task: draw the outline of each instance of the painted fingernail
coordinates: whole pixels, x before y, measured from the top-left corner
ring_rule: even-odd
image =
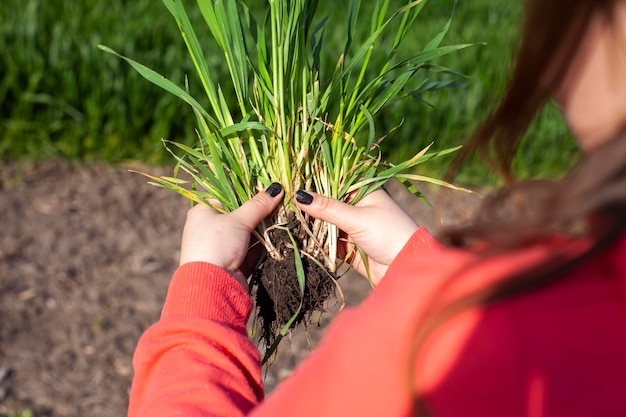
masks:
[[[313,196],[310,194],[302,190],[300,190],[296,192],[295,197],[296,201],[302,204],[307,205],[311,204],[313,200]]]
[[[267,194],[271,196],[271,197],[275,197],[279,194],[280,194],[282,190],[282,186],[278,182],[274,182],[265,190]]]

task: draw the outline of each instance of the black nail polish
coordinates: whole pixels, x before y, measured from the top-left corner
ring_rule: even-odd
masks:
[[[302,190],[298,190],[295,195],[295,198],[299,203],[307,205],[311,204],[313,200],[313,196],[310,194]]]
[[[271,197],[275,197],[279,194],[280,194],[282,190],[282,186],[278,182],[274,182],[265,190],[267,194],[271,196]]]

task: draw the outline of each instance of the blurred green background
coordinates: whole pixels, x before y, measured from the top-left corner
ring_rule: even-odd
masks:
[[[3,0],[0,9],[0,160],[62,158],[84,161],[103,160],[115,163],[132,160],[153,164],[172,164],[173,160],[162,146],[161,137],[193,144],[195,120],[188,106],[142,78],[124,62],[99,50],[97,44],[104,44],[156,70],[182,86],[188,74],[191,87],[197,81],[177,26],[163,5],[154,0]],[[438,63],[467,75],[463,88],[450,88],[429,93],[424,97],[432,106],[416,100],[404,100],[389,108],[378,121],[379,133],[404,122],[384,143],[384,153],[392,161],[405,157],[433,141],[437,150],[462,143],[464,139],[496,103],[504,88],[521,19],[521,2],[508,0],[459,0],[450,31],[443,44],[486,42],[439,59]],[[516,160],[517,171],[522,178],[533,176],[558,177],[577,160],[577,150],[556,106],[549,104],[529,130]],[[420,51],[448,20],[453,8],[453,0],[430,0],[415,24],[411,40],[402,46],[406,54]],[[347,1],[320,0],[320,18],[329,13],[330,19],[326,33],[325,59],[333,64],[341,51]],[[226,69],[208,38],[202,19],[192,1],[187,1],[189,12],[202,39],[207,39],[206,50],[212,70],[225,75]],[[470,161],[457,180],[463,184],[474,185],[496,182],[479,161]],[[450,159],[427,164],[423,169],[428,175],[442,176]],[[362,12],[364,33],[369,23],[368,9],[372,2],[363,1]],[[267,0],[246,0],[253,10],[263,10]],[[394,6],[401,6],[406,0],[394,0]]]

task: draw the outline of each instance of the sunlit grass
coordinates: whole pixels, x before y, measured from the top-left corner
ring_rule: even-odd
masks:
[[[189,145],[195,143],[194,116],[181,110],[182,106],[173,96],[165,95],[125,67],[122,62],[103,55],[95,45],[103,42],[119,52],[132,57],[163,73],[180,85],[184,85],[185,75],[194,71],[175,23],[163,12],[159,3],[149,0],[126,2],[63,0],[4,0],[0,12],[0,158],[41,158],[52,155],[75,159],[103,159],[114,162],[131,159],[163,164],[171,160],[155,137],[181,141]],[[487,42],[485,46],[467,49],[437,61],[469,76],[463,89],[456,91],[443,90],[425,98],[438,108],[431,108],[413,100],[404,100],[385,110],[376,123],[378,131],[386,131],[402,122],[404,127],[382,145],[392,161],[403,159],[434,140],[441,148],[459,145],[469,132],[495,104],[504,87],[520,19],[521,2],[504,0],[459,1],[453,24],[447,36],[448,43]],[[521,174],[556,176],[565,171],[577,157],[576,149],[557,111],[548,109],[534,125],[518,160]],[[430,1],[404,49],[407,54],[414,54],[449,18],[453,0]],[[218,80],[227,77],[227,69],[217,53],[215,43],[208,42],[203,47]],[[476,184],[489,179],[485,169],[476,162],[469,164],[463,176]],[[320,1],[320,7],[324,13],[345,14],[348,2]],[[327,29],[327,44],[339,46],[341,37],[341,24]],[[446,159],[427,165],[428,173],[438,177],[445,169]],[[190,19],[202,34],[202,17],[197,9],[189,8]],[[249,0],[252,10],[261,10],[266,0]],[[363,40],[366,24],[356,27],[355,39]],[[322,64],[331,69],[335,57],[322,55]],[[398,6],[403,0],[391,0],[392,7]],[[362,2],[364,10],[372,7],[370,2]],[[226,93],[227,102],[234,99]]]

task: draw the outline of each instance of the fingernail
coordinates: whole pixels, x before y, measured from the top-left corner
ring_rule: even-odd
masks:
[[[275,197],[279,194],[280,194],[282,190],[282,186],[278,182],[274,182],[265,190],[267,194],[271,196],[271,197]]]
[[[295,197],[296,201],[302,204],[307,205],[311,204],[313,200],[313,196],[310,194],[302,190],[298,190],[295,195]]]

